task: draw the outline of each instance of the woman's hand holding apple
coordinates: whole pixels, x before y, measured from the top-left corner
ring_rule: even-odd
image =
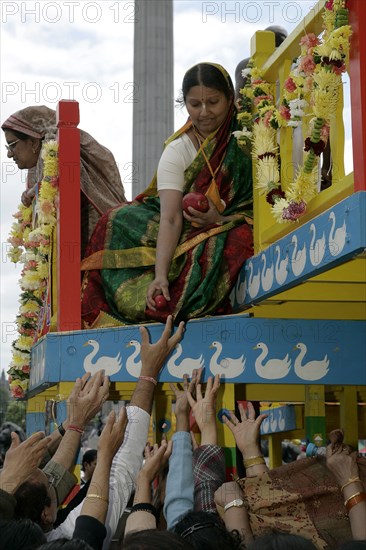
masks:
[[[220,223],[223,219],[223,218],[216,208],[212,201],[204,195],[202,195],[206,200],[205,201],[199,198],[192,195],[200,195],[199,193],[189,193],[183,197],[183,215],[186,220],[192,223],[193,227],[204,227],[211,224]],[[192,198],[189,197],[191,194]]]

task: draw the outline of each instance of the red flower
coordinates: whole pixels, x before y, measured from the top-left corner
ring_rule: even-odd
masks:
[[[304,214],[306,210],[306,203],[303,201],[299,202],[301,203],[291,202],[288,207],[284,209],[282,214],[282,218],[286,220],[294,221],[296,220]]]
[[[325,5],[325,8],[331,11],[333,8],[333,6],[334,0],[328,0]]]
[[[291,118],[291,116],[290,109],[284,105],[281,105],[280,109],[279,107],[279,113],[282,118],[286,120],[290,120]]]
[[[326,143],[322,140],[318,140],[320,141],[316,143],[312,142],[310,137],[308,137],[307,139],[306,137],[304,149],[305,151],[309,151],[311,149],[314,151],[315,155],[320,156],[320,154],[324,151]]]
[[[263,118],[264,123],[268,128],[270,124],[270,121],[273,115],[273,111],[271,110],[266,112]]]
[[[281,186],[278,187],[273,189],[266,195],[266,200],[270,205],[274,205],[276,201],[282,198],[285,198],[285,194],[283,190],[282,192]]]
[[[306,46],[307,50],[314,48],[314,47],[320,43],[318,37],[313,33],[308,33],[310,34],[306,34],[300,41],[300,45]]]
[[[299,69],[308,75],[313,73],[316,66],[312,55],[305,55],[301,60],[299,65]]]
[[[24,392],[20,386],[16,386],[11,389],[13,397],[18,398],[23,398],[25,394],[24,393]]]
[[[296,85],[292,78],[290,77],[288,77],[284,83],[284,86],[285,90],[291,93],[295,91],[296,89]]]

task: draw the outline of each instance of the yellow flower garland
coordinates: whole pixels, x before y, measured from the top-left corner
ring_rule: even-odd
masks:
[[[323,14],[324,30],[322,41],[313,34],[306,35],[301,41],[301,54],[296,65],[285,82],[282,105],[277,110],[272,92],[272,85],[264,80],[262,71],[250,61],[247,68],[243,72],[243,76],[247,78],[245,86],[241,91],[242,97],[239,103],[238,119],[244,130],[235,133],[239,143],[244,149],[252,139],[252,154],[256,162],[256,171],[257,187],[271,205],[272,214],[277,222],[295,221],[305,213],[308,201],[317,194],[318,158],[325,148],[328,139],[330,119],[335,112],[342,83],[341,75],[346,70],[345,63],[349,53],[349,40],[352,32],[348,22],[348,13],[345,0],[328,0]],[[298,127],[310,104],[311,110],[308,136],[305,141],[303,166],[298,170],[295,179],[285,192],[281,189],[278,158],[277,129],[286,126]]]
[[[38,197],[30,207],[25,207],[22,203],[14,215],[17,221],[13,223],[8,240],[12,246],[8,253],[10,260],[15,263],[22,260],[24,264],[19,283],[21,290],[19,312],[17,316],[17,323],[19,335],[12,345],[12,361],[9,366],[8,374],[10,388],[14,398],[24,398],[29,383],[30,361],[31,348],[38,336],[38,320],[45,300],[49,274],[49,263],[53,230],[56,224],[56,209],[55,202],[58,192],[58,145],[56,141],[49,141],[44,144],[41,153],[44,164],[43,178],[40,187]],[[36,227],[32,227],[33,208],[37,219]]]

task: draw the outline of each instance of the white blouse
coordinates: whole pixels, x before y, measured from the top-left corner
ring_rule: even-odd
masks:
[[[157,187],[158,191],[168,189],[177,190],[183,192],[184,186],[184,173],[196,156],[197,152],[191,140],[185,132],[178,138],[166,146],[159,161],[157,172]]]

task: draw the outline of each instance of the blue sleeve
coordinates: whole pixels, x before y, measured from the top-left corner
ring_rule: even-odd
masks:
[[[194,485],[192,459],[192,446],[190,433],[186,432],[178,432],[173,435],[173,450],[169,462],[169,468],[166,486],[166,493],[164,505],[164,513],[167,523],[167,529],[172,529],[179,520],[187,513],[193,510],[194,502]]]

